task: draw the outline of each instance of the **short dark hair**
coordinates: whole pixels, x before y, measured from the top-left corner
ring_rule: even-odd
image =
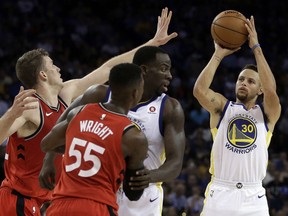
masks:
[[[115,90],[130,87],[137,85],[139,85],[142,79],[142,73],[141,69],[138,65],[131,63],[122,63],[113,67],[110,72],[109,79],[109,84],[112,91]]]
[[[17,77],[22,83],[25,87],[29,88],[33,88],[37,83],[37,77],[39,72],[44,69],[43,58],[45,56],[49,56],[48,52],[45,50],[41,48],[37,49],[34,49],[25,53],[17,60],[16,67],[16,73]]]
[[[153,46],[144,46],[140,48],[139,48],[134,55],[133,62],[135,64],[140,65],[138,66],[149,63],[155,60],[156,58],[156,54],[159,53],[168,54],[165,50],[159,47]]]
[[[258,72],[257,66],[253,64],[247,64],[242,68],[241,72],[242,71],[246,69],[249,69],[254,71],[257,72]]]

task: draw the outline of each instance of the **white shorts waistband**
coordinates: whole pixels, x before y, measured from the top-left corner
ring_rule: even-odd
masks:
[[[240,182],[235,181],[231,181],[223,180],[213,177],[212,178],[212,184],[223,186],[230,187],[228,188],[240,189],[251,188],[262,187],[262,182],[244,182],[238,181]]]

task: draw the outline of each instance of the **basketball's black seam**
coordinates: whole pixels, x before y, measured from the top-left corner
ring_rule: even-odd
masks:
[[[229,30],[240,34],[245,36],[249,36],[248,35],[238,31],[231,29],[226,27],[213,22],[213,25],[215,25],[223,28]],[[215,32],[215,31],[214,30],[214,32]]]
[[[216,30],[213,30],[215,35],[216,35],[218,40],[226,43],[230,45],[237,45],[237,46],[242,44],[240,43],[237,44],[228,42],[227,41],[220,38],[219,35],[214,31]],[[221,27],[222,27],[222,26],[221,25]],[[230,29],[229,28],[229,30],[230,30]]]

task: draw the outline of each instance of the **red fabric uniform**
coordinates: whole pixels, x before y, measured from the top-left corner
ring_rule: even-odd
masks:
[[[47,215],[54,215],[60,212],[64,215],[72,215],[75,211],[87,216],[87,212],[90,212],[90,215],[109,215],[107,206],[112,207],[116,216],[118,208],[116,201],[116,193],[124,177],[125,163],[121,146],[122,136],[127,129],[135,126],[126,116],[109,111],[104,108],[102,104],[88,104],[73,118],[68,126],[66,133],[66,149],[63,160],[62,167],[62,174],[59,181],[54,190],[52,205],[47,209]],[[107,208],[106,214],[102,211],[95,212],[95,210],[103,208],[103,203]],[[92,205],[78,205],[79,202],[86,202],[91,204],[91,200],[96,204]],[[73,197],[75,201],[75,205],[73,205]],[[67,207],[68,206],[73,206],[73,208]],[[69,205],[65,204],[69,201]]]
[[[40,143],[43,137],[49,132],[65,109],[68,106],[59,98],[57,107],[51,107],[44,102],[39,95],[35,94],[34,96],[39,99],[40,109],[40,124],[36,132],[27,137],[21,138],[17,136],[17,132],[10,136],[7,144],[4,165],[5,174],[6,178],[2,181],[0,193],[0,197],[6,200],[10,206],[4,206],[0,205],[0,215],[9,215],[4,213],[10,209],[15,209],[15,216],[17,211],[23,211],[18,207],[22,208],[21,205],[17,207],[15,200],[15,195],[24,198],[26,204],[31,201],[34,208],[30,208],[34,216],[44,202],[52,199],[52,192],[41,188],[39,184],[38,178],[42,165],[45,154],[40,150]],[[61,168],[61,163],[62,157],[59,155],[56,159],[56,171],[57,175],[56,179],[59,179]],[[10,191],[11,197],[6,191]],[[8,202],[10,198],[12,202]],[[35,200],[37,205],[35,207]]]

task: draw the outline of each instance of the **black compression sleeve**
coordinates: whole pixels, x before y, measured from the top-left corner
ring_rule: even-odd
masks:
[[[144,189],[140,190],[131,190],[130,186],[129,185],[130,177],[132,176],[136,176],[136,171],[143,169],[144,169],[144,167],[136,170],[126,169],[123,184],[123,189],[125,193],[125,194],[128,198],[128,199],[132,201],[136,201],[142,196]]]

